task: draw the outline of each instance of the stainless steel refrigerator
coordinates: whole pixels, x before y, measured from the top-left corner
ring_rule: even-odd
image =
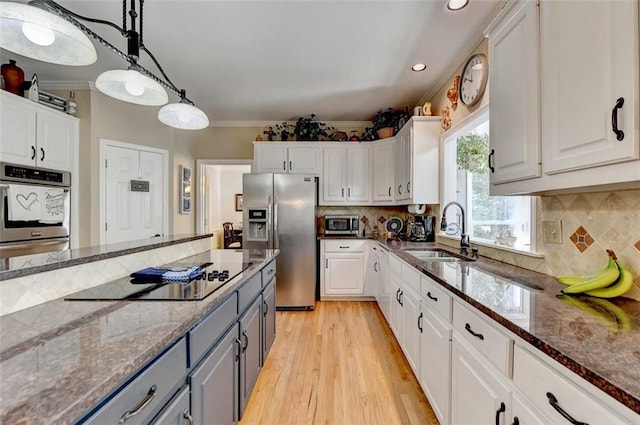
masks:
[[[258,173],[243,175],[243,249],[279,249],[281,254],[277,257],[276,282],[276,305],[278,309],[314,309],[316,292],[316,228],[315,207],[317,199],[317,187],[316,178],[311,175]]]

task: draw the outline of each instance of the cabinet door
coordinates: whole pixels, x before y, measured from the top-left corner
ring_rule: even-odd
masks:
[[[207,425],[215,421],[216,424],[235,424],[238,420],[238,398],[239,394],[238,377],[239,352],[241,343],[238,338],[239,327],[236,323],[225,335],[215,349],[210,353],[190,376],[191,392],[191,406],[194,425]]]
[[[638,1],[585,1],[579,2],[545,1],[540,4],[541,24],[542,132],[544,142],[543,172],[550,174],[639,158],[638,127],[639,118],[638,99],[640,91],[638,29]],[[616,111],[618,128],[624,132],[624,139],[619,141],[612,129],[612,114],[618,98],[624,98],[624,105]]]
[[[372,146],[372,160],[371,173],[373,186],[372,191],[372,201],[393,201],[394,171],[394,158],[393,141],[386,141]]]
[[[403,285],[403,291],[401,296],[402,320],[402,336],[401,345],[403,350],[410,365],[416,376],[419,375],[420,347],[420,329],[423,325],[423,321],[424,317],[420,317],[420,311],[418,293],[416,292],[407,285]]]
[[[429,307],[422,307],[421,312],[423,313],[422,330],[420,337],[420,366],[419,381],[441,425],[446,425],[450,423],[450,396],[451,374],[451,325],[443,320]]]
[[[182,425],[191,424],[192,418],[190,412],[189,386],[185,386],[161,412],[151,423],[151,425]]]
[[[36,113],[34,108],[22,99],[13,99],[13,95],[6,92],[0,92],[0,161],[24,165],[35,166],[36,150]]]
[[[251,305],[240,320],[240,339],[242,343],[242,347],[240,359],[240,418],[241,418],[259,374],[261,370],[262,362],[261,331],[261,308],[262,300],[259,296]]]
[[[350,253],[337,253],[325,254],[324,287],[324,295],[334,296],[337,295],[363,295],[364,291],[364,253],[360,252],[352,252]]]
[[[403,146],[402,150],[403,158],[403,171],[402,175],[403,191],[403,195],[402,199],[410,199],[413,191],[412,185],[413,183],[412,179],[413,157],[413,143],[412,132],[413,130],[411,125],[405,126],[406,130],[400,135]],[[422,164],[422,166],[428,166],[431,164]]]
[[[404,185],[404,176],[406,164],[405,161],[406,157],[404,152],[406,145],[403,141],[402,136],[406,130],[402,130],[397,134],[394,146],[394,186],[392,191],[395,201],[399,201],[405,199],[406,197]]]
[[[287,147],[277,146],[278,147],[270,146],[255,145],[255,173],[287,173],[288,167]]]
[[[37,157],[38,165],[47,168],[68,171],[73,171],[74,147],[78,138],[78,124],[76,119],[54,111],[49,111],[43,110],[37,112],[37,128],[36,132],[37,146]]]
[[[515,391],[512,395],[512,418],[510,423],[514,425],[547,425],[552,423],[552,421],[548,420],[523,398],[521,398]]]
[[[276,335],[276,298],[275,296],[276,280],[274,277],[263,292],[263,326],[262,330],[263,334],[262,337],[263,345],[262,343],[263,350],[262,365],[265,362]]]
[[[539,118],[540,91],[539,66],[538,9],[536,0],[528,0],[525,5],[506,18],[504,26],[491,35],[489,41],[489,49],[491,57],[489,64],[491,110],[490,131],[490,164],[493,168],[490,176],[492,184],[521,180],[540,176],[540,123]]]
[[[370,187],[369,162],[369,151],[368,147],[351,147],[347,149],[347,202],[370,202]]]
[[[478,353],[467,347],[462,339],[458,337],[457,333],[453,331],[452,354],[452,361],[451,424],[493,424],[502,425],[510,423],[510,392],[506,384],[483,365],[487,361]]]
[[[396,337],[397,341],[402,341],[401,326],[401,318],[402,308],[400,299],[401,287],[401,277],[394,273],[390,273],[388,278],[389,282],[390,304],[390,319],[389,324],[392,331]]]
[[[342,148],[324,148],[323,152],[322,199],[325,204],[338,203],[343,204],[346,199],[346,149]]]
[[[381,293],[380,296],[379,304],[384,315],[387,321],[389,321],[390,314],[391,292],[389,281],[389,265],[388,252],[383,249],[379,249],[379,285]]]
[[[298,174],[308,174],[319,175],[321,171],[321,158],[320,154],[321,148],[297,147],[295,148],[288,148],[288,167],[289,173]]]

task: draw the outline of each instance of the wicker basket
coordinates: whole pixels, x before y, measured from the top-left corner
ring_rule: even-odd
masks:
[[[389,138],[389,137],[393,137],[394,133],[394,128],[392,127],[385,127],[387,128],[382,128],[378,130],[377,129],[377,134],[380,139]]]

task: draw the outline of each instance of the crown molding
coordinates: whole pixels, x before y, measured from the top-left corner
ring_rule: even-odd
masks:
[[[40,87],[46,90],[59,91],[86,90],[96,91],[96,88],[94,82],[88,81],[40,81],[39,84]]]
[[[235,121],[229,120],[227,121],[221,120],[219,121],[211,121],[210,127],[226,128],[241,128],[245,127],[258,128],[263,128],[267,126],[272,126],[283,121]],[[372,123],[368,121],[325,121],[326,125],[338,128],[363,127],[369,126]],[[288,124],[295,125],[297,121],[286,121]]]

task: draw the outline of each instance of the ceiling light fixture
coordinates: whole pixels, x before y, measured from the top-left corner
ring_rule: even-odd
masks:
[[[130,64],[126,70],[111,70],[101,73],[96,80],[96,88],[102,92],[119,100],[142,105],[158,106],[167,104],[168,98],[167,89],[180,97],[180,103],[171,105],[185,105],[189,108],[180,107],[180,121],[160,119],[165,124],[182,129],[200,129],[208,126],[208,117],[186,97],[185,90],[181,90],[171,81],[158,61],[144,44],[143,37],[143,14],[144,0],[137,0],[139,7],[139,15],[136,9],[136,0],[130,0],[127,8],[127,0],[122,0],[122,27],[109,21],[82,16],[65,8],[52,0],[33,0],[27,5],[10,2],[0,2],[0,25],[2,25],[2,39],[0,47],[31,58],[47,62],[68,65],[87,65],[95,62],[97,56],[90,37]],[[126,54],[79,21],[83,21],[110,26],[127,39],[128,50]],[[160,78],[138,63],[140,51],[144,51],[151,59],[164,78]],[[135,29],[138,23],[140,30]]]
[[[181,99],[179,103],[174,103],[168,104],[161,108],[158,113],[158,118],[162,123],[175,128],[190,130],[196,130],[208,127],[209,123],[208,117],[199,109],[192,104],[186,97],[186,93],[183,89],[181,92]]]
[[[468,5],[469,1],[470,0],[447,0],[445,6],[447,11],[451,11],[453,12],[458,11],[464,8]]]
[[[424,64],[422,63],[418,63],[412,66],[412,71],[419,72],[423,71],[428,67]]]

